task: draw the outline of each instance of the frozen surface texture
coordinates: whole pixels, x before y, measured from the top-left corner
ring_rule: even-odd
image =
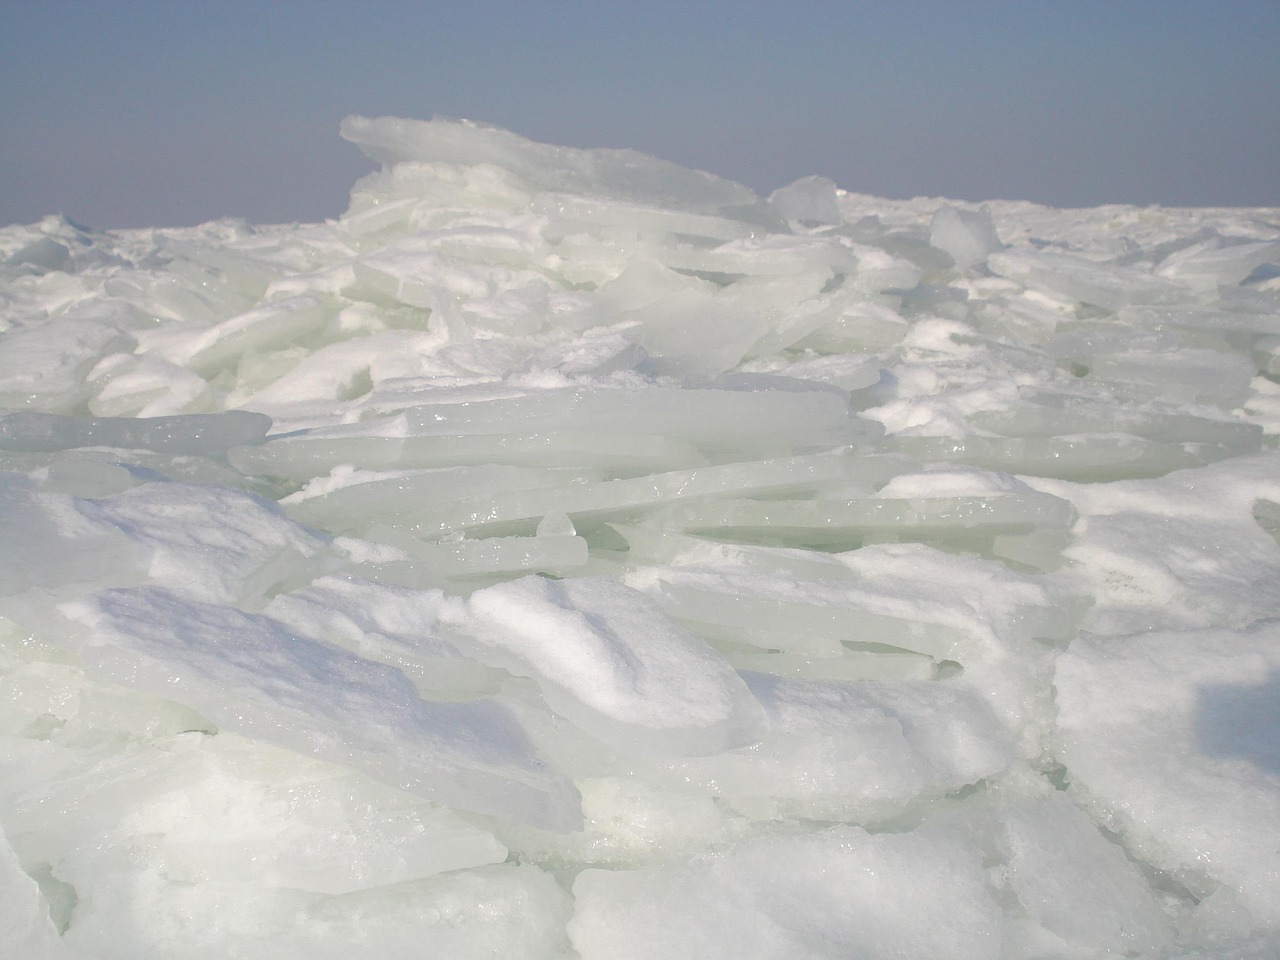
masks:
[[[1269,959],[1280,953],[1280,262],[1280,210],[1094,209],[878,200],[811,176],[760,198],[741,185],[629,151],[557,148],[469,122],[348,118],[341,133],[382,165],[354,186],[349,211],[333,223],[94,233],[60,218],[0,229],[0,944],[22,958],[686,958]]]

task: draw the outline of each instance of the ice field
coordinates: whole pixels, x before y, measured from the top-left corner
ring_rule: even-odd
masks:
[[[92,232],[59,217],[0,230],[0,943],[11,958],[306,958],[1091,960],[1095,958],[1275,958],[1280,943],[1280,209],[1046,208],[1027,203],[877,200],[810,177],[761,198],[743,186],[629,151],[555,148],[470,122],[348,118],[341,133],[382,166],[355,184],[347,214],[324,224]]]

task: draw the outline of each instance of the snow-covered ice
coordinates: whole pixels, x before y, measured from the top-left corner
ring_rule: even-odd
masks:
[[[60,217],[0,230],[0,944],[21,958],[581,958],[1265,958],[1280,950],[1280,209],[1046,208],[1027,203],[878,200],[811,176],[761,198],[741,185],[633,152],[552,147],[471,122],[348,118],[341,132],[382,166],[354,186],[347,214],[324,224],[92,232]]]

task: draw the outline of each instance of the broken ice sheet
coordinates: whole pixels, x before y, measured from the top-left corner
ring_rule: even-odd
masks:
[[[84,503],[69,495],[41,490],[39,485],[27,477],[10,473],[0,473],[0,553],[6,560],[0,567],[0,591],[5,595],[16,594],[35,585],[50,588],[69,583],[110,582],[129,582],[140,576],[149,558],[148,551],[108,524],[97,522],[78,508]]]
[[[1059,498],[1027,490],[980,496],[864,497],[857,499],[830,498],[808,499],[748,499],[728,497],[667,507],[645,521],[703,536],[779,546],[828,550],[850,550],[873,542],[918,541],[985,556],[1000,555],[999,539],[1038,532],[1066,531],[1076,519],[1072,505]]]
[[[992,271],[999,275],[1049,292],[1064,299],[1091,304],[1112,311],[1135,304],[1163,304],[1185,299],[1186,294],[1177,284],[1152,274],[1124,268],[1111,263],[1094,261],[1071,254],[1007,250],[991,253],[987,261]]]
[[[630,152],[568,150],[466,122],[354,121],[345,129],[384,166],[354,186],[349,213],[325,224],[254,227],[226,220],[191,228],[89,234],[58,218],[0,231],[0,407],[46,418],[63,440],[123,445],[5,452],[0,524],[0,583],[12,587],[0,654],[0,790],[31,799],[0,804],[22,875],[0,868],[16,906],[44,903],[63,948],[109,958],[426,956],[613,959],[663,953],[1088,958],[1108,953],[1276,956],[1267,874],[1275,755],[1267,738],[1272,668],[1258,658],[1277,607],[1275,439],[1280,355],[1276,212],[1121,207],[1069,211],[996,200],[980,212],[945,200],[868,198],[811,178],[762,200],[743,186]],[[154,415],[183,432],[236,427],[192,457],[156,442]],[[269,504],[307,487],[283,508],[343,536],[317,535]],[[577,809],[571,777],[581,785],[587,830],[561,834]],[[417,777],[452,813],[392,785]],[[50,611],[77,598],[83,622],[67,624]],[[536,571],[567,579],[528,585],[497,582]]]
[[[1119,844],[1113,843],[1082,810],[1058,791],[1037,802],[1018,806],[1008,812],[1003,825],[1002,844],[1007,850],[1010,885],[1030,919],[1071,942],[1117,953],[1151,955],[1169,944],[1173,924],[1138,867]]]
[[[424,695],[450,699],[481,696],[497,688],[504,672],[487,666],[469,656],[456,632],[444,637],[439,622],[450,607],[460,607],[462,601],[434,589],[414,589],[349,575],[324,576],[300,589],[276,596],[263,612],[303,636],[327,641],[369,660],[390,664],[403,672]],[[371,564],[363,564],[361,569],[368,574]]]
[[[752,192],[740,184],[630,150],[585,150],[534,143],[500,128],[468,121],[442,120],[431,123],[389,117],[373,118],[350,116],[342,121],[341,136],[358,145],[369,156],[388,167],[408,161],[472,166],[489,165],[512,172],[539,192],[561,192],[682,209],[691,212],[713,214],[751,208],[761,203]]]
[[[1153,629],[1188,629],[1229,626],[1240,628],[1280,613],[1280,551],[1256,512],[1261,501],[1280,502],[1280,454],[1267,451],[1153,479],[1089,485],[1037,479],[1036,485],[1074,502],[1084,522],[1065,554],[1071,565],[1059,574],[1063,582],[1072,581],[1095,602],[1083,625],[1094,634],[1138,633]]]
[[[657,385],[640,389],[573,389],[549,390],[530,395],[475,402],[419,405],[405,412],[405,431],[408,436],[436,436],[522,433],[542,429],[569,433],[599,431],[628,434],[655,435],[688,441],[721,461],[762,458],[842,445],[867,434],[872,425],[851,418],[846,399],[833,391],[757,391],[714,389],[682,389]]]
[[[34,410],[46,413],[61,413],[69,411],[88,398],[91,392],[86,383],[87,374],[103,357],[119,351],[130,352],[136,345],[134,339],[105,323],[63,317],[37,325],[7,329],[0,343],[0,410]]]
[[[88,900],[105,878],[92,871],[92,851],[101,847],[135,848],[138,868],[163,861],[166,878],[177,885],[232,884],[289,888],[333,895],[503,860],[507,852],[490,833],[469,825],[452,812],[368,778],[224,731],[213,737],[190,733],[151,743],[134,744],[112,755],[102,751],[70,761],[45,783],[4,797],[15,848],[29,862],[42,859]]]
[[[856,477],[860,472],[855,459],[835,454],[818,454],[744,463],[721,464],[636,477],[574,482],[568,475],[547,473],[538,485],[510,492],[500,492],[440,503],[426,503],[416,513],[385,518],[387,523],[427,539],[460,532],[470,535],[508,535],[532,532],[540,519],[550,514],[565,514],[577,524],[640,515],[665,505],[685,501],[710,501],[729,494],[770,495],[810,491],[819,486]]]
[[[90,628],[80,652],[87,674],[185,703],[222,728],[328,760],[444,804],[481,811],[560,829],[572,829],[580,820],[576,789],[534,756],[521,730],[503,710],[491,702],[449,703],[424,701],[401,671],[295,633],[278,621],[180,597],[157,588],[108,591],[62,606],[64,615]]]
[[[221,413],[147,418],[129,417],[99,417],[89,418],[22,412],[0,416],[0,449],[43,452],[93,446],[139,448],[174,454],[217,456],[233,446],[260,443],[271,426],[271,420],[264,415],[240,411],[225,411]]]
[[[679,793],[699,793],[722,798],[730,808],[753,818],[856,822],[871,825],[891,820],[919,800],[940,797],[1002,772],[1015,760],[1016,746],[1008,728],[980,695],[951,683],[899,680],[856,682],[789,680],[762,674],[742,674],[765,710],[768,730],[759,744],[703,758],[670,758],[647,774],[649,780]]]
[[[1279,695],[1280,631],[1272,618],[1239,632],[1216,629],[1185,631],[1164,630],[1129,636],[1082,636],[1057,661],[1053,683],[1059,708],[1053,753],[1069,769],[1073,792],[1093,815],[1112,826],[1136,859],[1153,865],[1175,879],[1190,899],[1207,900],[1223,887],[1259,923],[1274,926],[1280,916],[1280,849],[1259,839],[1280,836],[1280,768],[1273,737]]]
[[[149,582],[199,600],[252,606],[260,604],[274,592],[317,575],[325,563],[325,540],[287,519],[275,503],[244,491],[202,484],[153,481],[101,500],[78,501],[79,511],[113,532],[118,531],[146,557]]]
[[[389,475],[337,469],[329,477],[317,479],[302,490],[283,499],[282,504],[291,516],[303,523],[325,527],[336,532],[352,532],[373,523],[409,522],[465,499],[485,502],[540,489],[563,487],[595,477],[577,471],[558,469],[539,470],[501,465],[445,467],[411,473],[398,471]]]
[[[501,653],[500,662],[513,671],[538,679],[550,708],[616,748],[644,753],[708,754],[750,743],[760,734],[760,708],[735,671],[704,643],[665,617],[647,596],[608,578],[584,578],[561,581],[527,577],[476,592],[468,603],[473,622],[458,625]]]
[[[375,525],[365,531],[369,542],[340,538],[334,544],[336,550],[352,550],[349,569],[368,579],[410,587],[447,589],[452,593],[464,594],[485,585],[533,572],[562,576],[580,572],[590,561],[589,544],[584,538],[572,535],[548,535],[462,539],[448,538],[433,542],[425,542],[412,535],[390,527]],[[386,555],[364,557],[354,544],[363,544]]]
[[[931,836],[892,834],[871,835],[856,827],[839,826],[805,835],[761,838],[701,862],[630,871],[585,870],[573,885],[578,910],[568,928],[575,947],[583,956],[647,960],[686,955],[689,944],[697,944],[698,957],[728,960],[749,956],[770,960],[808,956],[912,957],[921,960],[995,960],[999,955],[1001,911],[985,883],[980,850],[958,834]]]

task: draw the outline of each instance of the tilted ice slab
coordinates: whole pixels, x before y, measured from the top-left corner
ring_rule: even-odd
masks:
[[[100,498],[82,498],[47,489],[18,474],[0,474],[0,543],[11,560],[1,581],[7,593],[17,593],[35,585],[51,589],[69,584],[152,582],[176,593],[212,603],[253,605],[268,593],[298,579],[306,580],[322,572],[325,542],[285,518],[276,505],[238,489],[155,480]]]
[[[63,614],[91,629],[79,654],[87,671],[96,677],[185,703],[222,729],[239,732],[368,773],[375,778],[444,803],[527,820],[549,827],[569,828],[578,820],[576,791],[534,757],[520,730],[499,707],[483,702],[450,704],[423,701],[402,672],[293,633],[276,620],[182,599],[156,589],[109,592],[64,606]]]
[[[234,446],[257,443],[263,439],[271,425],[268,417],[244,411],[227,411],[220,414],[145,418],[75,418],[33,413],[17,413],[0,416],[0,448],[21,451],[46,451],[95,446],[143,449],[174,454],[217,455]]]
[[[960,838],[868,834],[858,828],[837,827],[805,836],[762,839],[688,870],[657,869],[625,872],[585,870],[573,884],[579,908],[569,929],[575,947],[583,956],[637,959],[675,956],[691,948],[706,957],[899,956],[993,960],[1001,956],[1001,913],[984,882],[980,852]],[[906,900],[890,892],[907,884],[917,888],[917,895]]]
[[[532,143],[503,129],[465,122],[424,123],[404,119],[349,117],[342,123],[342,136],[360,146],[363,151],[388,169],[407,162],[454,164],[464,167],[490,166],[507,172],[537,190],[629,201],[699,213],[715,213],[755,208],[760,203],[753,193],[739,184],[628,150],[585,150]]]
[[[128,849],[140,860],[162,863],[169,881],[176,885],[208,883],[225,888],[248,883],[277,896],[279,890],[338,895],[505,860],[508,851],[489,833],[420,798],[319,762],[299,763],[285,751],[226,732],[191,731],[171,739],[170,749],[155,753],[127,752],[106,761],[63,756],[56,772],[40,788],[6,794],[13,847],[21,854],[60,863],[63,878],[92,900],[111,897],[109,883],[84,851],[106,846]]]
[[[1062,572],[1063,579],[1076,579],[1095,602],[1084,624],[1092,633],[1121,634],[1153,629],[1188,629],[1226,626],[1242,630],[1257,621],[1280,615],[1280,558],[1274,533],[1265,528],[1268,505],[1280,504],[1280,458],[1273,450],[1193,470],[1178,471],[1159,478],[1098,485],[1079,485],[1034,481],[1077,504],[1084,525],[1065,552],[1073,565]]]
[[[441,633],[441,626],[451,607],[460,607],[460,601],[437,590],[411,589],[345,574],[322,577],[299,589],[275,596],[262,612],[302,635],[331,643],[366,659],[391,665],[405,674],[422,692],[459,696],[465,692],[482,693],[494,685],[494,671],[467,655],[469,651]],[[367,560],[362,566],[367,570],[372,564]]]
[[[1280,855],[1258,838],[1275,836],[1280,827],[1280,756],[1273,734],[1280,696],[1276,692],[1280,669],[1280,631],[1272,619],[1238,633],[1222,630],[1164,631],[1135,636],[1081,638],[1057,662],[1054,681],[1058,711],[1057,753],[1071,773],[1072,787],[1089,808],[1117,833],[1135,856],[1162,869],[1199,899],[1208,925],[1214,925],[1213,914],[1245,909],[1254,922],[1274,927],[1280,910]]]
[[[645,596],[609,579],[579,579],[555,582],[535,576],[475,592],[469,600],[470,629],[480,641],[502,650],[507,668],[538,678],[551,708],[621,750],[658,750],[680,754],[712,754],[754,742],[761,732],[761,709],[737,674],[707,646],[666,618]]]
[[[650,778],[672,791],[704,793],[729,804],[732,809],[767,818],[849,821],[877,825],[919,802],[938,798],[1005,771],[1016,755],[1013,736],[980,695],[951,684],[892,679],[871,683],[784,679],[744,671],[748,686],[764,708],[767,724],[759,743],[697,762],[672,760]]]
[[[552,389],[524,395],[415,405],[388,420],[288,434],[262,445],[234,450],[231,460],[244,471],[307,480],[326,462],[375,469],[500,462],[551,466],[600,463],[615,470],[629,459],[640,466],[648,456],[671,469],[703,463],[748,460],[841,446],[876,433],[874,424],[852,418],[846,397],[833,391],[812,390],[792,392],[648,387],[644,389]],[[739,429],[745,421],[754,424],[750,433]],[[645,471],[632,469],[617,472],[631,476]]]

